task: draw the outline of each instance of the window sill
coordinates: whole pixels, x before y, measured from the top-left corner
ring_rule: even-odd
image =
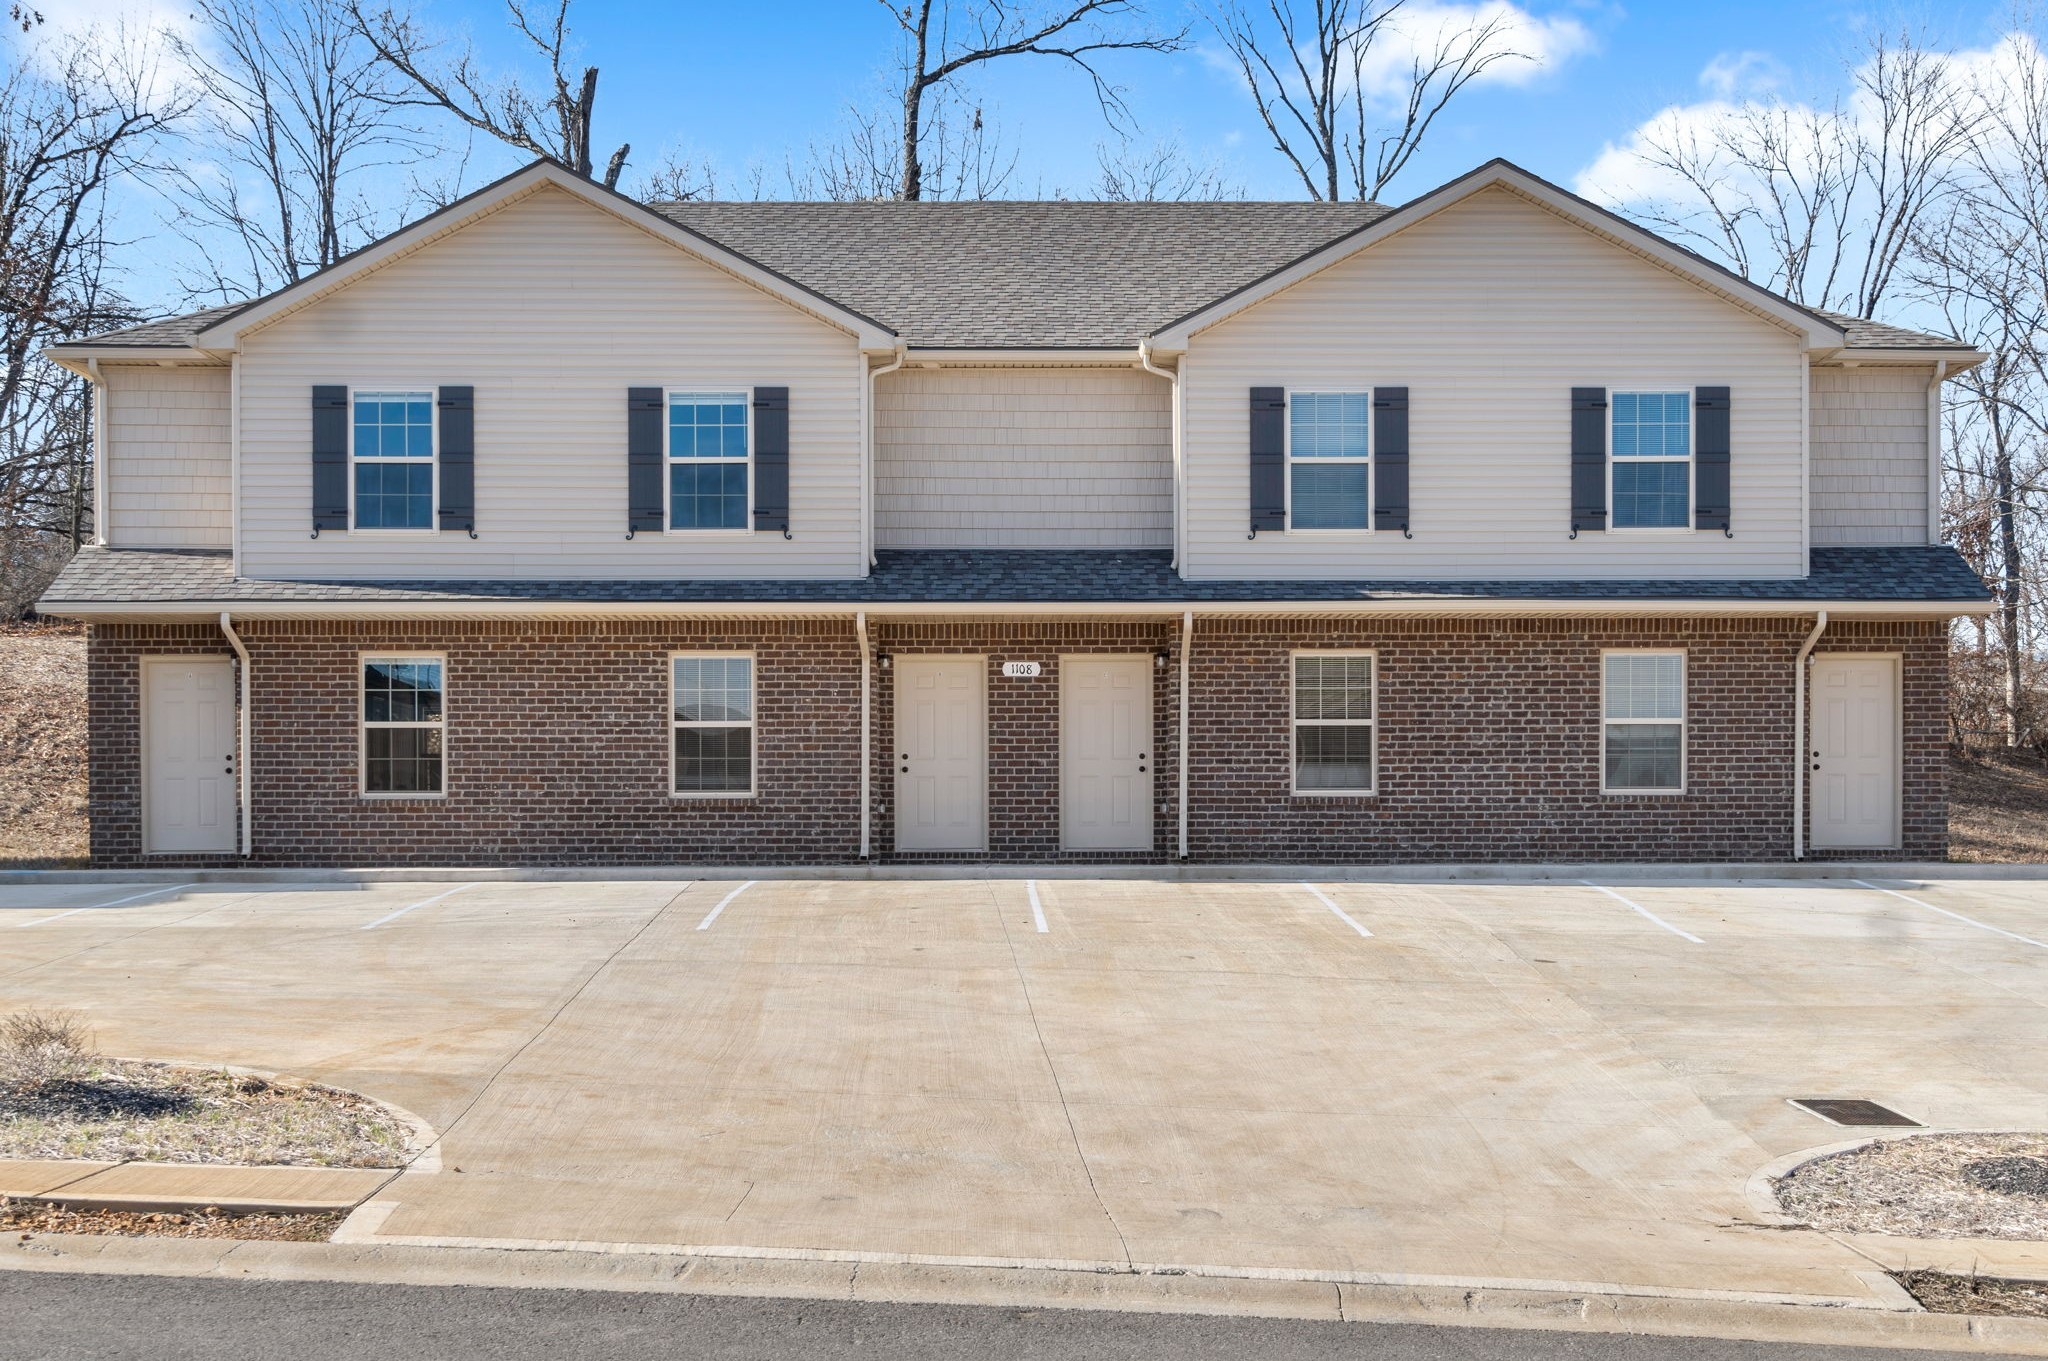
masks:
[[[709,801],[749,801],[759,797],[758,790],[738,791],[679,791],[671,790],[668,795],[671,799],[696,802]]]
[[[1603,797],[1636,797],[1669,798],[1683,797],[1687,792],[1684,788],[1638,789],[1623,788],[1613,789],[1604,787],[1599,791]]]
[[[679,529],[670,528],[661,532],[664,538],[693,539],[736,540],[752,538],[757,531],[748,528]]]
[[[1367,790],[1354,790],[1320,789],[1314,790],[1294,789],[1290,791],[1290,797],[1300,799],[1343,799],[1348,800],[1377,798],[1380,792],[1376,788]]]
[[[1290,537],[1298,535],[1322,539],[1367,539],[1374,536],[1377,531],[1370,527],[1319,528],[1291,526],[1280,532],[1285,536]]]
[[[401,538],[421,536],[431,536],[439,532],[433,525],[415,528],[356,527],[344,532],[347,537],[380,538]]]
[[[385,802],[426,801],[444,801],[449,797],[446,791],[434,792],[379,792],[361,791],[358,796],[362,801]]]
[[[1702,532],[1690,526],[1610,526],[1606,533],[1634,536],[1655,536],[1664,537],[1691,536]]]

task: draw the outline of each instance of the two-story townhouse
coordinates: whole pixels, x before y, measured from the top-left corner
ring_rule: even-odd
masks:
[[[93,856],[100,865],[814,863],[940,859],[1326,862],[1938,858],[1945,852],[1946,621],[1989,607],[1983,584],[1938,536],[1940,383],[1983,358],[1957,342],[1798,307],[1510,165],[1494,161],[1405,205],[1274,203],[636,203],[537,163],[270,297],[56,347],[52,355],[97,383],[98,531],[41,605],[90,622]]]

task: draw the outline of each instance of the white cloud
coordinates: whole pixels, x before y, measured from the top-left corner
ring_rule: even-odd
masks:
[[[1722,53],[1713,58],[1700,73],[1699,82],[1702,88],[1718,99],[1726,100],[1742,96],[1758,96],[1774,92],[1783,84],[1786,74],[1784,66],[1768,53],[1757,51],[1745,51],[1737,53]]]
[[[1469,4],[1431,0],[1414,0],[1395,11],[1375,40],[1361,68],[1361,82],[1369,93],[1388,99],[1405,99],[1416,58],[1430,58],[1447,39],[1454,43],[1460,34],[1491,24],[1497,28],[1492,50],[1520,53],[1520,59],[1499,60],[1482,72],[1475,84],[1525,85],[1594,47],[1594,36],[1576,19],[1565,15],[1539,16],[1506,0],[1483,0]]]

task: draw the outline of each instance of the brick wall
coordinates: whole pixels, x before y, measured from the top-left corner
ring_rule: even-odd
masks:
[[[848,621],[708,624],[248,624],[242,631],[254,659],[254,863],[366,865],[836,863],[858,856],[859,649]],[[1793,660],[1807,621],[1211,621],[1198,624],[1193,659],[1190,832],[1193,860],[1367,863],[1461,860],[1775,860],[1790,856]],[[971,860],[1170,859],[1176,822],[1178,627],[1170,622],[882,622],[870,626],[877,654],[968,653],[986,658],[989,719],[989,850]],[[1154,672],[1154,852],[1070,854],[1059,851],[1059,655],[1078,652],[1164,653]],[[236,863],[234,857],[144,857],[141,852],[138,657],[167,651],[232,655],[212,626],[100,625],[90,631],[93,855],[99,865]],[[1380,791],[1370,798],[1292,795],[1288,654],[1295,648],[1355,648],[1379,652]],[[1682,647],[1688,652],[1688,792],[1681,796],[1599,794],[1599,651],[1612,647]],[[357,658],[368,651],[435,651],[447,656],[447,798],[366,800],[359,796]],[[748,800],[669,797],[668,653],[745,648],[757,654],[757,796]],[[1945,628],[1931,622],[1833,624],[1821,649],[1904,654],[1904,859],[1945,855]],[[892,672],[874,666],[873,847],[893,857]],[[1004,661],[1039,661],[1039,678],[1002,677]]]

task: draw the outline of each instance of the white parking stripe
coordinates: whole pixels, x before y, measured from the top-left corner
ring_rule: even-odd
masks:
[[[1300,886],[1310,892],[1335,914],[1362,937],[1371,938],[1372,933],[1342,909],[1334,900],[1310,883],[1304,882]]]
[[[1035,929],[1038,933],[1045,933],[1049,930],[1040,899],[1034,880],[1027,880],[1027,890],[1032,911]]]
[[[1705,943],[1702,939],[1664,920],[1637,903],[1610,888],[1588,881],[1580,881],[1589,887],[1594,888],[1627,905],[1634,911],[1656,925],[1692,943],[1701,944]]]
[[[724,910],[727,905],[747,890],[755,885],[758,881],[747,881],[734,889],[718,902],[695,928],[700,931],[708,929]]]
[[[1932,904],[1908,894],[1860,880],[1853,880],[1860,887],[1888,894],[1928,910],[1954,919],[1986,931],[1994,933],[2037,948],[2048,949],[2048,944],[1989,924],[1950,910]]]
[[[14,923],[15,927],[31,927],[55,921],[83,912],[121,906],[163,893],[174,893],[198,886],[197,882],[174,886],[154,888],[150,890],[107,902],[83,906],[31,921]]]
[[[397,910],[366,925],[360,929],[367,930],[376,929],[419,908],[424,907],[466,890],[477,886],[475,883],[464,884]]]

